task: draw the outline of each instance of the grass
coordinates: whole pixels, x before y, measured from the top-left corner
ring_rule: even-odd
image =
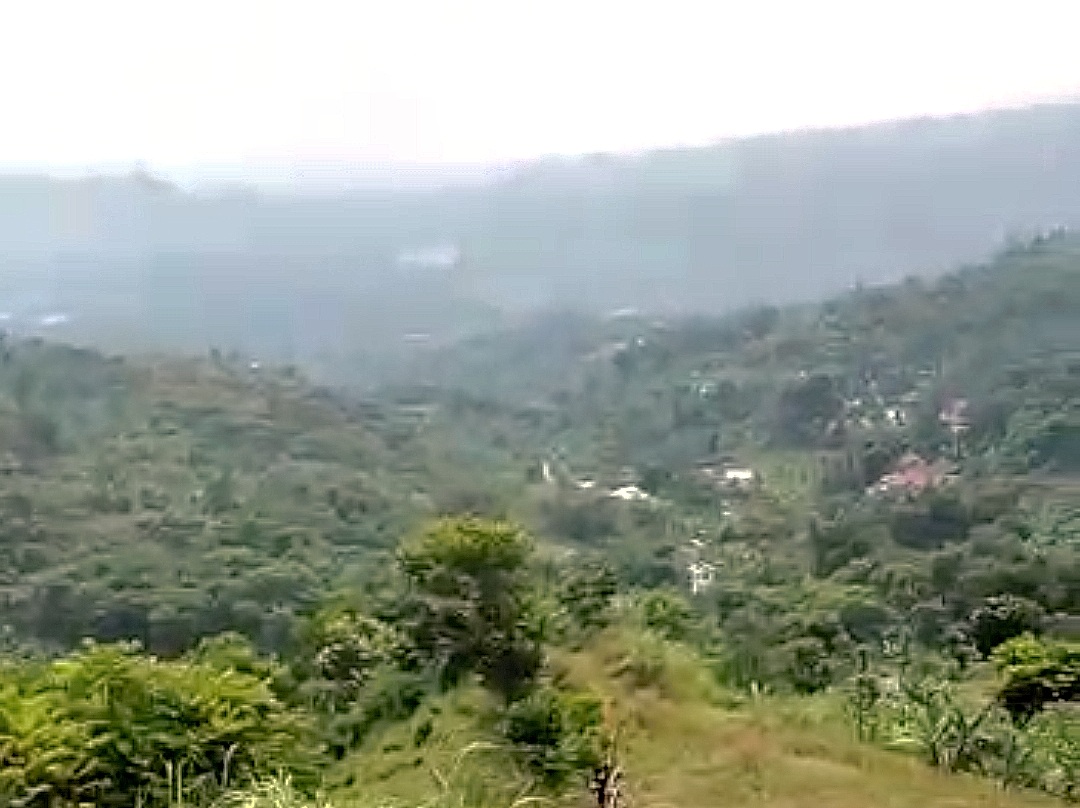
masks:
[[[365,808],[369,806],[447,808],[524,805],[533,783],[522,771],[503,740],[492,729],[494,704],[488,694],[477,685],[461,687],[424,707],[410,720],[391,725],[372,735],[358,751],[336,765],[330,773],[327,786],[334,808]]]
[[[916,808],[1030,808],[1063,806],[1053,797],[1024,791],[1006,791],[990,780],[933,770],[915,757],[856,741],[839,696],[799,697],[739,695],[720,687],[694,652],[627,628],[605,631],[579,651],[557,650],[550,669],[556,682],[590,690],[605,699],[608,729],[614,730],[630,808]],[[524,808],[541,805],[553,808],[583,808],[591,803],[583,787],[561,799],[538,793],[494,728],[496,704],[480,686],[467,684],[424,705],[416,715],[372,734],[361,748],[333,766],[325,783],[325,799],[306,799],[278,777],[223,801],[211,808]]]
[[[609,728],[615,729],[631,808],[743,807],[784,808],[1030,808],[1062,805],[1052,797],[1021,791],[1005,791],[987,779],[941,773],[911,756],[856,741],[837,697],[742,696],[723,689],[693,652],[625,629],[606,631],[580,651],[558,651],[551,666],[556,680],[600,694],[607,704]],[[584,789],[559,800],[538,796],[492,728],[493,704],[479,687],[466,687],[440,698],[410,721],[391,726],[369,739],[362,749],[336,766],[327,785],[331,808],[506,808],[529,805],[582,806],[590,804]],[[425,742],[416,744],[418,725],[431,721],[432,729]]]
[[[620,728],[620,746],[633,808],[701,806],[767,806],[771,808],[866,808],[870,806],[886,808],[1008,808],[1060,805],[1055,799],[1024,792],[1005,792],[988,780],[940,773],[912,757],[856,742],[835,701],[828,698],[738,698],[708,684],[688,654],[675,652],[655,683],[641,688],[627,677],[611,677],[626,652],[626,638],[609,634],[579,653],[567,654],[558,661],[568,681],[604,693]]]

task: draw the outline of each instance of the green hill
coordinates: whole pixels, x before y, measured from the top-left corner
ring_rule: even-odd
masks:
[[[0,616],[6,648],[0,671],[0,802],[30,806],[302,805],[321,791],[336,805],[508,806],[529,801],[583,804],[591,777],[617,766],[630,805],[1038,805],[1077,796],[1080,473],[1080,243],[1058,231],[938,280],[859,289],[826,303],[682,320],[555,315],[435,350],[365,399],[312,386],[295,368],[267,366],[239,355],[110,357],[92,350],[6,337],[0,357]]]
[[[7,342],[0,374],[0,430],[5,460],[0,513],[5,527],[3,595],[0,620],[22,638],[70,647],[85,635],[105,639],[136,638],[158,653],[176,653],[198,638],[227,629],[242,630],[266,648],[282,648],[296,614],[376,567],[416,519],[435,513],[453,493],[453,473],[470,466],[464,447],[444,448],[424,437],[424,412],[393,404],[364,406],[316,389],[288,370],[264,369],[237,358],[127,360],[43,343]]]

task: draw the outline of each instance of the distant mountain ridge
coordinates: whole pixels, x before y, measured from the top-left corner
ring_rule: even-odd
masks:
[[[451,320],[462,301],[518,311],[555,306],[593,312],[630,307],[646,312],[722,312],[753,304],[819,299],[854,285],[887,283],[911,274],[933,274],[992,253],[1010,235],[1080,222],[1080,103],[1064,103],[935,119],[903,121],[848,129],[790,132],[729,141],[710,147],[541,160],[488,174],[431,175],[431,185],[365,182],[380,171],[343,166],[337,192],[330,173],[318,193],[301,184],[291,193],[250,188],[193,193],[140,169],[128,175],[65,179],[36,176],[0,176],[0,264],[4,286],[22,295],[56,289],[56,307],[102,325],[116,315],[97,299],[124,300],[127,333],[152,340],[164,326],[191,349],[223,341],[257,351],[281,352],[286,343],[305,354],[307,311],[323,300],[337,301],[330,320],[361,322],[387,297],[409,310],[410,293],[447,304],[431,321]],[[457,264],[442,274],[436,294],[415,276],[399,277],[399,255],[436,248],[456,250]],[[340,328],[317,339],[319,346],[355,350],[359,336]],[[215,301],[213,305],[195,302],[173,323],[167,314],[177,290]],[[364,335],[369,347],[403,336],[380,328]],[[428,331],[426,302],[410,322],[409,332]],[[297,332],[267,340],[287,328]],[[236,323],[257,323],[247,332]]]

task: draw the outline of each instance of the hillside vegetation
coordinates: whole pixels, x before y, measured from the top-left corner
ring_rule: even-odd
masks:
[[[424,414],[349,403],[307,385],[290,370],[265,370],[237,358],[126,360],[57,345],[8,342],[0,372],[4,472],[0,510],[5,528],[2,619],[17,635],[68,648],[85,635],[107,640],[136,639],[156,653],[178,653],[199,637],[230,629],[240,630],[268,649],[282,647],[296,613],[376,567],[414,520],[435,514],[453,494],[454,475],[470,465],[465,450],[422,439]]]
[[[1080,243],[1058,230],[941,279],[859,289],[821,305],[751,309],[725,318],[545,317],[492,336],[461,341],[395,371],[395,381],[364,399],[311,386],[299,370],[214,351],[201,358],[106,356],[91,350],[7,337],[0,360],[0,506],[4,659],[0,669],[0,801],[35,808],[98,806],[506,806],[530,803],[625,805],[1048,805],[1080,795]]]

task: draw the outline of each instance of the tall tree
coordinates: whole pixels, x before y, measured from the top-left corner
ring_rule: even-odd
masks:
[[[541,662],[540,639],[528,620],[529,599],[526,566],[533,545],[522,529],[513,523],[470,516],[441,518],[404,546],[399,558],[413,588],[410,626],[416,646],[438,669],[444,682],[448,685],[470,670],[478,672],[487,685],[510,698],[532,679]]]

